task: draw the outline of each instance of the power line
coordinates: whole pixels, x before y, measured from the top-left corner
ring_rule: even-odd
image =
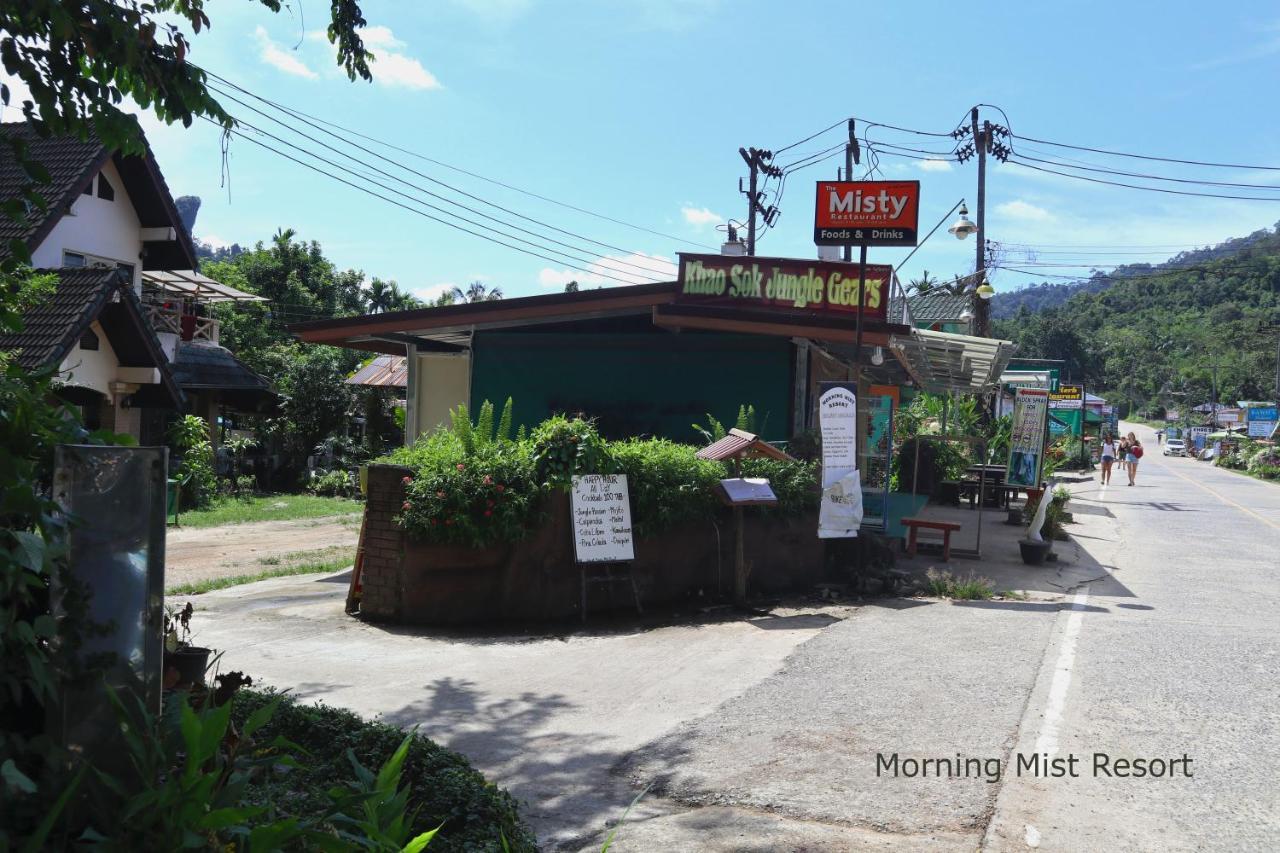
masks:
[[[710,249],[716,248],[707,244],[658,231],[530,191],[393,144],[353,129],[301,111],[264,97],[242,87],[228,79],[210,71],[202,69],[211,77],[251,97],[302,120],[306,119],[322,124],[346,134],[485,182],[520,194],[619,225],[678,242]]]
[[[243,133],[232,131],[238,137],[317,173],[384,201],[428,219],[510,249],[557,264],[562,264],[576,270],[631,285],[637,282],[622,279],[599,270],[593,270],[535,251],[531,251],[459,225],[454,222],[438,217],[385,196],[333,174],[284,152]],[[222,125],[211,121],[210,123],[221,129]]]
[[[294,128],[277,118],[261,111],[237,98],[214,87],[220,94],[311,142],[333,152],[339,156],[370,169],[383,176],[480,217],[500,224],[506,227],[576,251],[592,251],[507,222],[432,191],[416,185],[380,168],[350,155],[316,138]],[[511,210],[460,190],[424,174],[354,145],[352,146],[375,157],[461,194],[523,219],[569,236],[629,255],[644,255],[642,253],[594,240],[523,215]],[[603,258],[600,263],[607,261],[615,266],[621,265],[640,270],[647,276],[656,273],[663,274],[665,270],[628,261]],[[239,118],[239,123],[257,132],[263,133],[283,144],[289,143]],[[373,181],[368,175],[364,175],[366,179]],[[317,156],[308,151],[313,156]]]
[[[1121,176],[1197,185],[1243,188],[1252,188],[1276,191],[1280,189],[1280,185],[1269,185],[1234,182],[1225,182],[1180,178],[1117,170],[1095,166],[1060,162],[1053,160],[1034,157],[1020,152],[1015,155],[1021,159],[1073,169]]]
[[[499,229],[464,217],[389,186],[302,147],[298,146],[271,133],[241,120],[240,124],[296,152],[301,153],[348,174],[357,176],[380,188],[413,202],[481,229],[495,233],[512,240],[586,264],[605,265],[606,261],[630,266],[634,265],[605,258],[594,259],[586,258],[505,232]],[[483,214],[478,214],[515,230],[530,234],[544,240],[579,251],[585,251],[580,248],[501,221]],[[649,272],[637,273],[615,268],[610,271],[639,278],[647,278],[651,281],[661,281]],[[236,133],[241,138],[252,139],[242,133]],[[429,195],[436,195],[424,190]]]
[[[1015,154],[1009,161],[1025,168],[1078,180],[1131,189],[1177,195],[1232,200],[1240,200],[1274,202],[1280,202],[1280,197],[1268,197],[1206,193],[1158,187],[1145,186],[1096,178],[1054,170],[1024,162]]]
[[[1268,166],[1221,163],[1138,154],[1050,141],[1027,136],[1016,135],[1016,138],[1040,144],[1069,149],[1129,158],[1207,167],[1267,171],[1280,171],[1280,166]]]

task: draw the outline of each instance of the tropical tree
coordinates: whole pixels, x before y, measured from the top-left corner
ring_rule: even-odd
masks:
[[[455,286],[451,292],[455,301],[461,303],[473,303],[502,300],[503,296],[501,288],[488,288],[481,280],[474,280],[464,289]]]
[[[937,278],[929,273],[928,270],[923,270],[921,276],[909,282],[908,290],[916,295],[924,295],[933,291],[937,286],[939,282]]]

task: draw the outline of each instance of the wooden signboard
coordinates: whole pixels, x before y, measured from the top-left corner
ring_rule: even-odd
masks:
[[[580,563],[612,563],[635,560],[629,501],[629,493],[626,475],[611,475],[589,474],[572,477],[571,510],[576,561]]]

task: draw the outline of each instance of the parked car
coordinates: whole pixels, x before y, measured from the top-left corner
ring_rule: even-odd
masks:
[[[1165,441],[1163,450],[1163,454],[1167,456],[1184,456],[1186,453],[1186,445],[1184,440],[1180,439],[1170,438]]]

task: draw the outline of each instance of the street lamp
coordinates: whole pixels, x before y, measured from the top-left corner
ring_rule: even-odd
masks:
[[[982,284],[976,288],[975,292],[978,297],[983,300],[989,300],[994,296],[995,291],[991,284],[984,278]]]
[[[962,204],[959,213],[959,219],[948,228],[948,232],[954,235],[957,239],[962,240],[966,239],[970,234],[976,233],[978,229],[976,224],[968,218],[968,213],[967,206]]]

